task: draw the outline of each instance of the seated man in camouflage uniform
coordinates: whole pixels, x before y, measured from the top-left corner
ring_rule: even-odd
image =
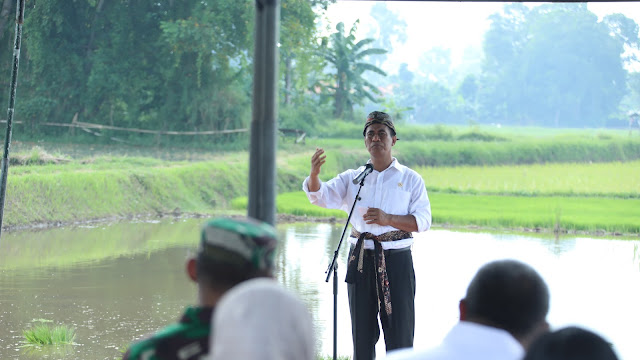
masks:
[[[248,279],[260,277],[273,277],[275,248],[277,243],[275,231],[272,226],[252,219],[234,219],[218,218],[210,221],[203,227],[197,255],[186,262],[187,275],[198,285],[198,297],[199,305],[195,307],[188,307],[178,323],[168,326],[152,336],[134,343],[124,355],[123,359],[167,360],[172,359],[179,360],[199,359],[209,352],[209,343],[210,323],[214,307],[223,294],[236,285]]]

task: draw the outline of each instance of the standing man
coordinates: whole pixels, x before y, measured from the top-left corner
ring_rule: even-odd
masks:
[[[253,278],[273,278],[275,249],[277,243],[275,229],[270,225],[251,218],[236,219],[216,218],[206,223],[202,229],[197,255],[186,262],[186,271],[189,278],[198,284],[198,306],[188,307],[178,323],[171,325],[151,336],[134,343],[123,356],[123,360],[200,360],[209,352],[209,339],[211,319],[214,308],[222,296],[236,285]]]
[[[371,156],[368,162],[374,169],[366,178],[351,220],[352,230],[349,240],[351,247],[348,263],[347,278],[354,348],[354,360],[371,360],[375,358],[375,346],[380,334],[378,315],[382,326],[387,351],[413,346],[415,322],[415,278],[411,250],[413,239],[412,232],[422,232],[428,230],[431,224],[431,209],[424,182],[418,173],[400,164],[392,155],[392,148],[398,140],[392,119],[384,112],[374,111],[368,115],[363,132],[365,146]],[[323,149],[317,149],[311,160],[310,176],[303,182],[303,189],[312,203],[322,207],[350,211],[359,188],[353,181],[366,167],[347,170],[326,183],[321,182],[319,178],[321,167],[327,159]]]

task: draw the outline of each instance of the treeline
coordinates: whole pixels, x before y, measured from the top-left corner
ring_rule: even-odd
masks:
[[[502,12],[491,16],[491,26],[485,37],[482,52],[475,57],[475,66],[453,71],[449,52],[430,49],[422,72],[411,72],[405,64],[388,76],[380,67],[385,51],[392,51],[390,37],[398,37],[393,17],[380,17],[380,4],[375,7],[381,32],[366,39],[356,39],[357,23],[350,27],[343,24],[331,25],[330,35],[322,37],[319,24],[332,0],[281,0],[279,127],[300,129],[317,136],[332,118],[359,122],[370,107],[390,111],[398,120],[419,123],[490,123],[579,127],[624,126],[628,110],[640,106],[640,75],[625,71],[625,65],[635,59],[631,50],[638,49],[638,24],[620,14],[611,15],[600,20],[581,3],[545,4],[534,7],[508,3]],[[117,1],[93,0],[32,0],[27,2],[15,119],[22,122],[13,136],[58,137],[71,133],[67,128],[42,126],[46,122],[69,123],[73,120],[118,127],[171,131],[212,131],[248,128],[251,109],[254,6],[253,1],[219,0],[206,2],[197,0]],[[11,70],[15,1],[0,0],[0,72],[0,89],[8,89]],[[117,133],[119,138],[158,144],[152,135]],[[215,141],[247,142],[246,133],[216,136]],[[182,137],[184,143],[213,141],[209,138]],[[8,91],[0,91],[0,103],[7,103]],[[115,133],[106,131],[110,136],[101,137],[111,142]]]
[[[255,5],[252,1],[219,0],[206,2],[197,0],[117,1],[93,0],[33,0],[27,2],[24,26],[15,119],[23,122],[18,131],[35,135],[68,133],[69,129],[39,126],[45,122],[69,123],[73,120],[113,126],[170,131],[204,131],[246,128],[250,118]],[[281,12],[281,71],[294,86],[288,86],[287,101],[296,101],[307,88],[307,75],[315,64],[310,60],[318,45],[314,21],[331,0],[283,0]],[[7,75],[11,73],[11,56],[14,34],[15,1],[3,0],[0,15],[0,71]],[[1,89],[8,89],[9,76],[0,76]],[[8,92],[1,91],[0,102],[6,103]]]
[[[400,116],[417,123],[495,123],[505,125],[528,125],[562,127],[628,127],[628,112],[640,110],[640,73],[626,71],[629,65],[637,64],[638,26],[634,21],[621,14],[610,14],[601,19],[587,8],[587,3],[548,3],[533,7],[522,3],[504,4],[503,10],[490,16],[490,27],[485,34],[481,49],[468,49],[460,66],[453,68],[450,49],[434,48],[422,55],[418,71],[411,71],[405,63],[388,82],[394,89],[393,107]]]

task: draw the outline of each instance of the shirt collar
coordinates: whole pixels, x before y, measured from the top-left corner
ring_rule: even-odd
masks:
[[[387,169],[384,170],[385,171],[388,169],[393,168],[394,168],[400,172],[401,174],[404,173],[405,167],[399,163],[395,157],[392,157],[392,162]],[[366,162],[368,163],[372,163],[371,159],[370,159]]]
[[[522,346],[510,333],[505,330],[476,323],[468,321],[459,321],[444,339],[455,347],[467,347],[476,344],[475,347],[485,347],[485,346],[502,348],[503,351],[513,354],[513,358],[522,358],[524,355],[524,350]]]

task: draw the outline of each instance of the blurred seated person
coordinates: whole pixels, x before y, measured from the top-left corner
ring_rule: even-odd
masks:
[[[203,358],[209,351],[210,322],[214,308],[225,293],[236,285],[253,278],[272,278],[274,270],[274,259],[277,240],[275,230],[271,225],[249,218],[236,219],[216,218],[206,223],[202,229],[197,254],[186,261],[186,271],[189,278],[197,284],[198,294],[198,306],[188,307],[178,323],[171,325],[151,336],[133,344],[124,355],[123,359],[165,360],[194,360]]]
[[[392,352],[387,358],[391,360],[409,359],[442,360],[521,360],[525,354],[525,350],[536,337],[549,330],[546,318],[549,307],[549,293],[547,285],[538,273],[531,266],[515,260],[500,260],[491,262],[480,268],[469,285],[465,296],[459,303],[460,320],[450,331],[439,346],[426,350],[408,349]]]
[[[314,332],[312,318],[304,303],[274,280],[266,279],[255,279],[244,282],[235,287],[222,298],[213,317],[209,360],[253,359],[268,360],[316,360]]]
[[[577,327],[568,327],[545,334],[532,343],[524,360],[619,360],[610,344],[597,334],[588,330]]]

